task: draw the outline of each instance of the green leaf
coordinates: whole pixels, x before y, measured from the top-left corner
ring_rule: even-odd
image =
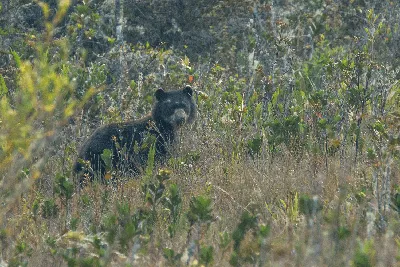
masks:
[[[21,58],[19,56],[16,51],[11,50],[11,53],[13,57],[16,64],[17,68],[20,68],[22,64]]]
[[[263,137],[260,135],[257,136],[247,142],[247,147],[251,155],[253,156],[260,153],[262,148],[263,141]]]
[[[257,218],[256,216],[249,213],[249,212],[246,211],[242,213],[241,219],[239,224],[232,234],[232,238],[234,241],[234,249],[235,251],[239,251],[240,244],[243,239],[244,239],[245,235],[249,230],[254,228],[257,224]]]
[[[5,81],[2,75],[0,75],[0,97],[1,97],[6,94],[8,93],[8,89],[6,85]]]
[[[191,224],[193,224],[197,222],[202,223],[209,223],[212,219],[212,202],[210,198],[205,196],[199,195],[201,196],[196,197],[192,197],[192,198],[189,205],[189,210],[187,214],[188,219]]]
[[[108,149],[104,149],[102,155],[101,153],[101,158],[105,164],[106,170],[109,171],[112,169],[112,162],[113,154],[112,150]]]
[[[201,247],[200,250],[199,257],[199,261],[200,265],[202,265],[209,266],[213,261],[213,255],[214,251],[213,246],[209,245],[211,246]]]

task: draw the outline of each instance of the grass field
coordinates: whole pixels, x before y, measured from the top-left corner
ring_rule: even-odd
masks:
[[[0,176],[0,266],[358,266],[400,266],[400,94],[398,48],[400,37],[398,3],[394,1],[274,1],[192,1],[176,14],[175,1],[125,1],[125,13],[112,1],[59,1],[46,1],[34,5],[18,0],[0,5]],[[83,188],[77,186],[73,166],[82,143],[101,125],[141,118],[151,110],[155,89],[175,90],[189,84],[194,88],[197,116],[195,122],[179,130],[177,141],[170,149],[167,161],[162,164],[149,157],[141,175],[133,177],[125,173],[117,173],[105,184],[94,182]],[[23,12],[42,15],[43,21],[29,26]],[[125,25],[121,34],[116,16],[137,26]],[[141,24],[140,17],[146,13],[148,24]],[[111,5],[115,15],[108,16]]]

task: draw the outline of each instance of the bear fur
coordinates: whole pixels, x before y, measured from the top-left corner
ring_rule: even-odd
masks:
[[[120,123],[113,123],[102,126],[95,131],[82,146],[78,154],[78,159],[75,164],[74,171],[80,175],[79,184],[83,185],[86,179],[92,180],[97,177],[104,182],[106,171],[106,165],[101,156],[106,148],[112,152],[112,165],[113,169],[134,175],[140,174],[147,163],[150,148],[154,143],[155,151],[155,161],[159,162],[164,160],[168,153],[168,149],[175,139],[178,129],[185,124],[193,122],[196,115],[196,107],[192,97],[193,91],[190,86],[186,86],[183,90],[179,90],[167,92],[162,89],[158,89],[155,93],[155,97],[156,101],[152,110],[151,114],[139,120]]]

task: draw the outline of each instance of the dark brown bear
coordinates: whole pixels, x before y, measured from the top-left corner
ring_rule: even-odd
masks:
[[[166,158],[169,147],[174,140],[178,130],[182,125],[192,122],[196,115],[196,108],[192,97],[193,91],[189,85],[182,90],[166,92],[162,89],[158,89],[155,93],[156,102],[150,115],[139,120],[105,125],[97,129],[92,135],[83,145],[79,152],[77,161],[75,165],[75,172],[80,175],[79,184],[84,184],[85,179],[93,180],[94,177],[99,177],[102,181],[110,176],[108,168],[106,173],[106,165],[101,156],[106,148],[112,152],[112,166],[114,170],[121,171],[135,175],[139,174],[146,165],[150,148],[155,143],[155,160],[159,162]]]

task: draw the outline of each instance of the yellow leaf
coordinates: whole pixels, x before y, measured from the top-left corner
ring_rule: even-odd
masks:
[[[35,180],[39,178],[41,173],[39,172],[41,171],[35,170],[32,175],[32,178]]]
[[[48,112],[52,112],[54,110],[55,106],[54,104],[48,104],[50,105],[46,105],[44,108],[45,111]]]
[[[48,5],[47,4],[43,2],[41,2],[37,3],[41,6],[44,16],[46,19],[49,17],[49,10],[50,10]]]
[[[86,237],[85,236],[83,232],[71,231],[69,231],[69,232],[65,234],[65,236],[67,239],[79,241],[84,239],[82,238]]]
[[[110,178],[112,177],[110,172],[107,172],[104,177],[106,180],[112,179]]]

